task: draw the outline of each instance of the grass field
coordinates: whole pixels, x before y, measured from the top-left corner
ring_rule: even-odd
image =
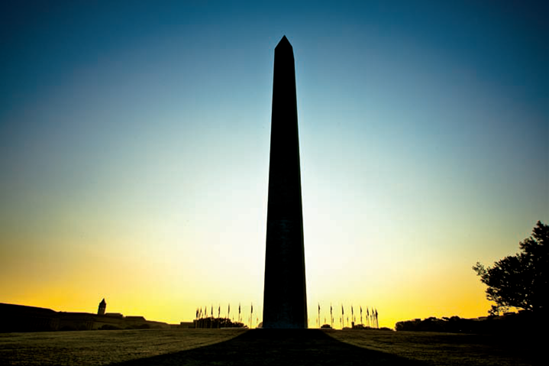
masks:
[[[56,332],[22,333],[0,333],[0,365],[104,365],[142,358],[147,358],[163,354],[178,352],[209,345],[230,339],[245,332],[245,330],[222,329],[224,330],[190,329],[156,330],[123,330]]]
[[[327,331],[329,335],[340,341],[361,347],[391,353],[409,359],[419,360],[431,365],[478,365],[511,366],[532,365],[536,364],[535,352],[540,354],[539,345],[534,344],[533,338],[526,335],[518,335],[514,337],[504,336],[466,334],[424,332],[400,332],[365,330],[349,330],[345,331]],[[541,343],[541,338],[535,342]],[[546,364],[542,362],[538,364]]]
[[[536,365],[536,359],[533,353],[537,348],[523,337],[514,340],[503,337],[438,333],[349,330],[345,331],[296,330],[243,330],[174,329],[164,330],[80,331],[76,332],[14,333],[0,334],[0,365],[113,365],[126,366],[149,365],[198,365],[205,364],[228,365],[483,365]]]

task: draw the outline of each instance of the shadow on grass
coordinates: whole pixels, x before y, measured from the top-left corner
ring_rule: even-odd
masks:
[[[204,364],[225,365],[280,365],[284,366],[295,365],[414,365],[426,365],[420,362],[377,351],[362,348],[338,341],[319,330],[270,330],[256,329],[247,332],[233,339],[216,344],[185,351],[113,364],[121,366],[154,365],[200,365]]]

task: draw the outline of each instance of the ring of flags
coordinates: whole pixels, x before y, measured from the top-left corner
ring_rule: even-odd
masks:
[[[341,305],[341,316],[339,319],[339,325],[341,329],[350,327],[369,328],[379,328],[379,314],[377,308],[370,307],[366,307],[365,312],[361,304],[357,310],[357,314],[360,314],[360,323],[358,323],[355,314],[354,305],[350,305],[350,314],[345,315],[345,307],[343,303]],[[201,324],[210,324],[210,328],[214,323],[214,319],[217,319],[217,325],[221,319],[231,320],[230,315],[231,307],[230,302],[227,306],[226,318],[221,318],[221,305],[218,305],[217,314],[217,318],[214,317],[214,306],[211,304],[208,312],[208,306],[200,307],[196,309],[195,316],[196,321],[210,319],[210,321],[206,322],[202,321]],[[248,319],[248,324],[251,329],[254,324],[254,309],[253,302],[250,306],[250,311]],[[329,326],[335,329],[335,322],[332,303],[330,303],[329,312],[330,312],[329,321]],[[316,323],[319,328],[323,326],[321,319],[321,312],[322,308],[319,302],[317,308],[317,319]],[[238,323],[242,323],[242,306],[239,302],[238,307]],[[260,320],[258,316],[255,319],[255,326],[259,325]],[[324,316],[324,323],[326,323],[326,316]]]

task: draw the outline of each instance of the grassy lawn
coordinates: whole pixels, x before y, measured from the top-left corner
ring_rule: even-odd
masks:
[[[0,365],[104,365],[142,358],[146,358],[158,355],[182,351],[209,345],[231,339],[242,333],[246,330],[221,329],[189,329],[151,330],[128,330],[53,332],[21,333],[0,333]]]
[[[351,330],[339,331],[329,330],[325,332],[335,339],[350,344],[369,349],[383,351],[409,359],[419,360],[432,365],[482,365],[515,366],[535,364],[534,353],[540,351],[532,341],[532,337],[517,334],[515,337],[503,336],[424,332],[399,332],[368,330]]]
[[[10,333],[0,334],[0,365],[105,365],[109,364],[121,366],[156,365],[198,365],[205,364],[228,365],[456,365],[536,365],[533,352],[539,349],[523,335],[514,339],[503,337],[443,333],[379,331],[371,330],[253,330],[249,331],[233,329],[175,329],[171,330],[131,330],[24,333]]]

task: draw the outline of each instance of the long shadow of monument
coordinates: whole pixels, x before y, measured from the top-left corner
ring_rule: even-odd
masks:
[[[200,365],[204,364],[227,365],[350,365],[426,365],[423,363],[390,354],[358,347],[335,340],[320,330],[266,330],[258,329],[249,331],[231,340],[212,345],[175,353],[134,360],[116,364],[120,366],[155,365]]]

